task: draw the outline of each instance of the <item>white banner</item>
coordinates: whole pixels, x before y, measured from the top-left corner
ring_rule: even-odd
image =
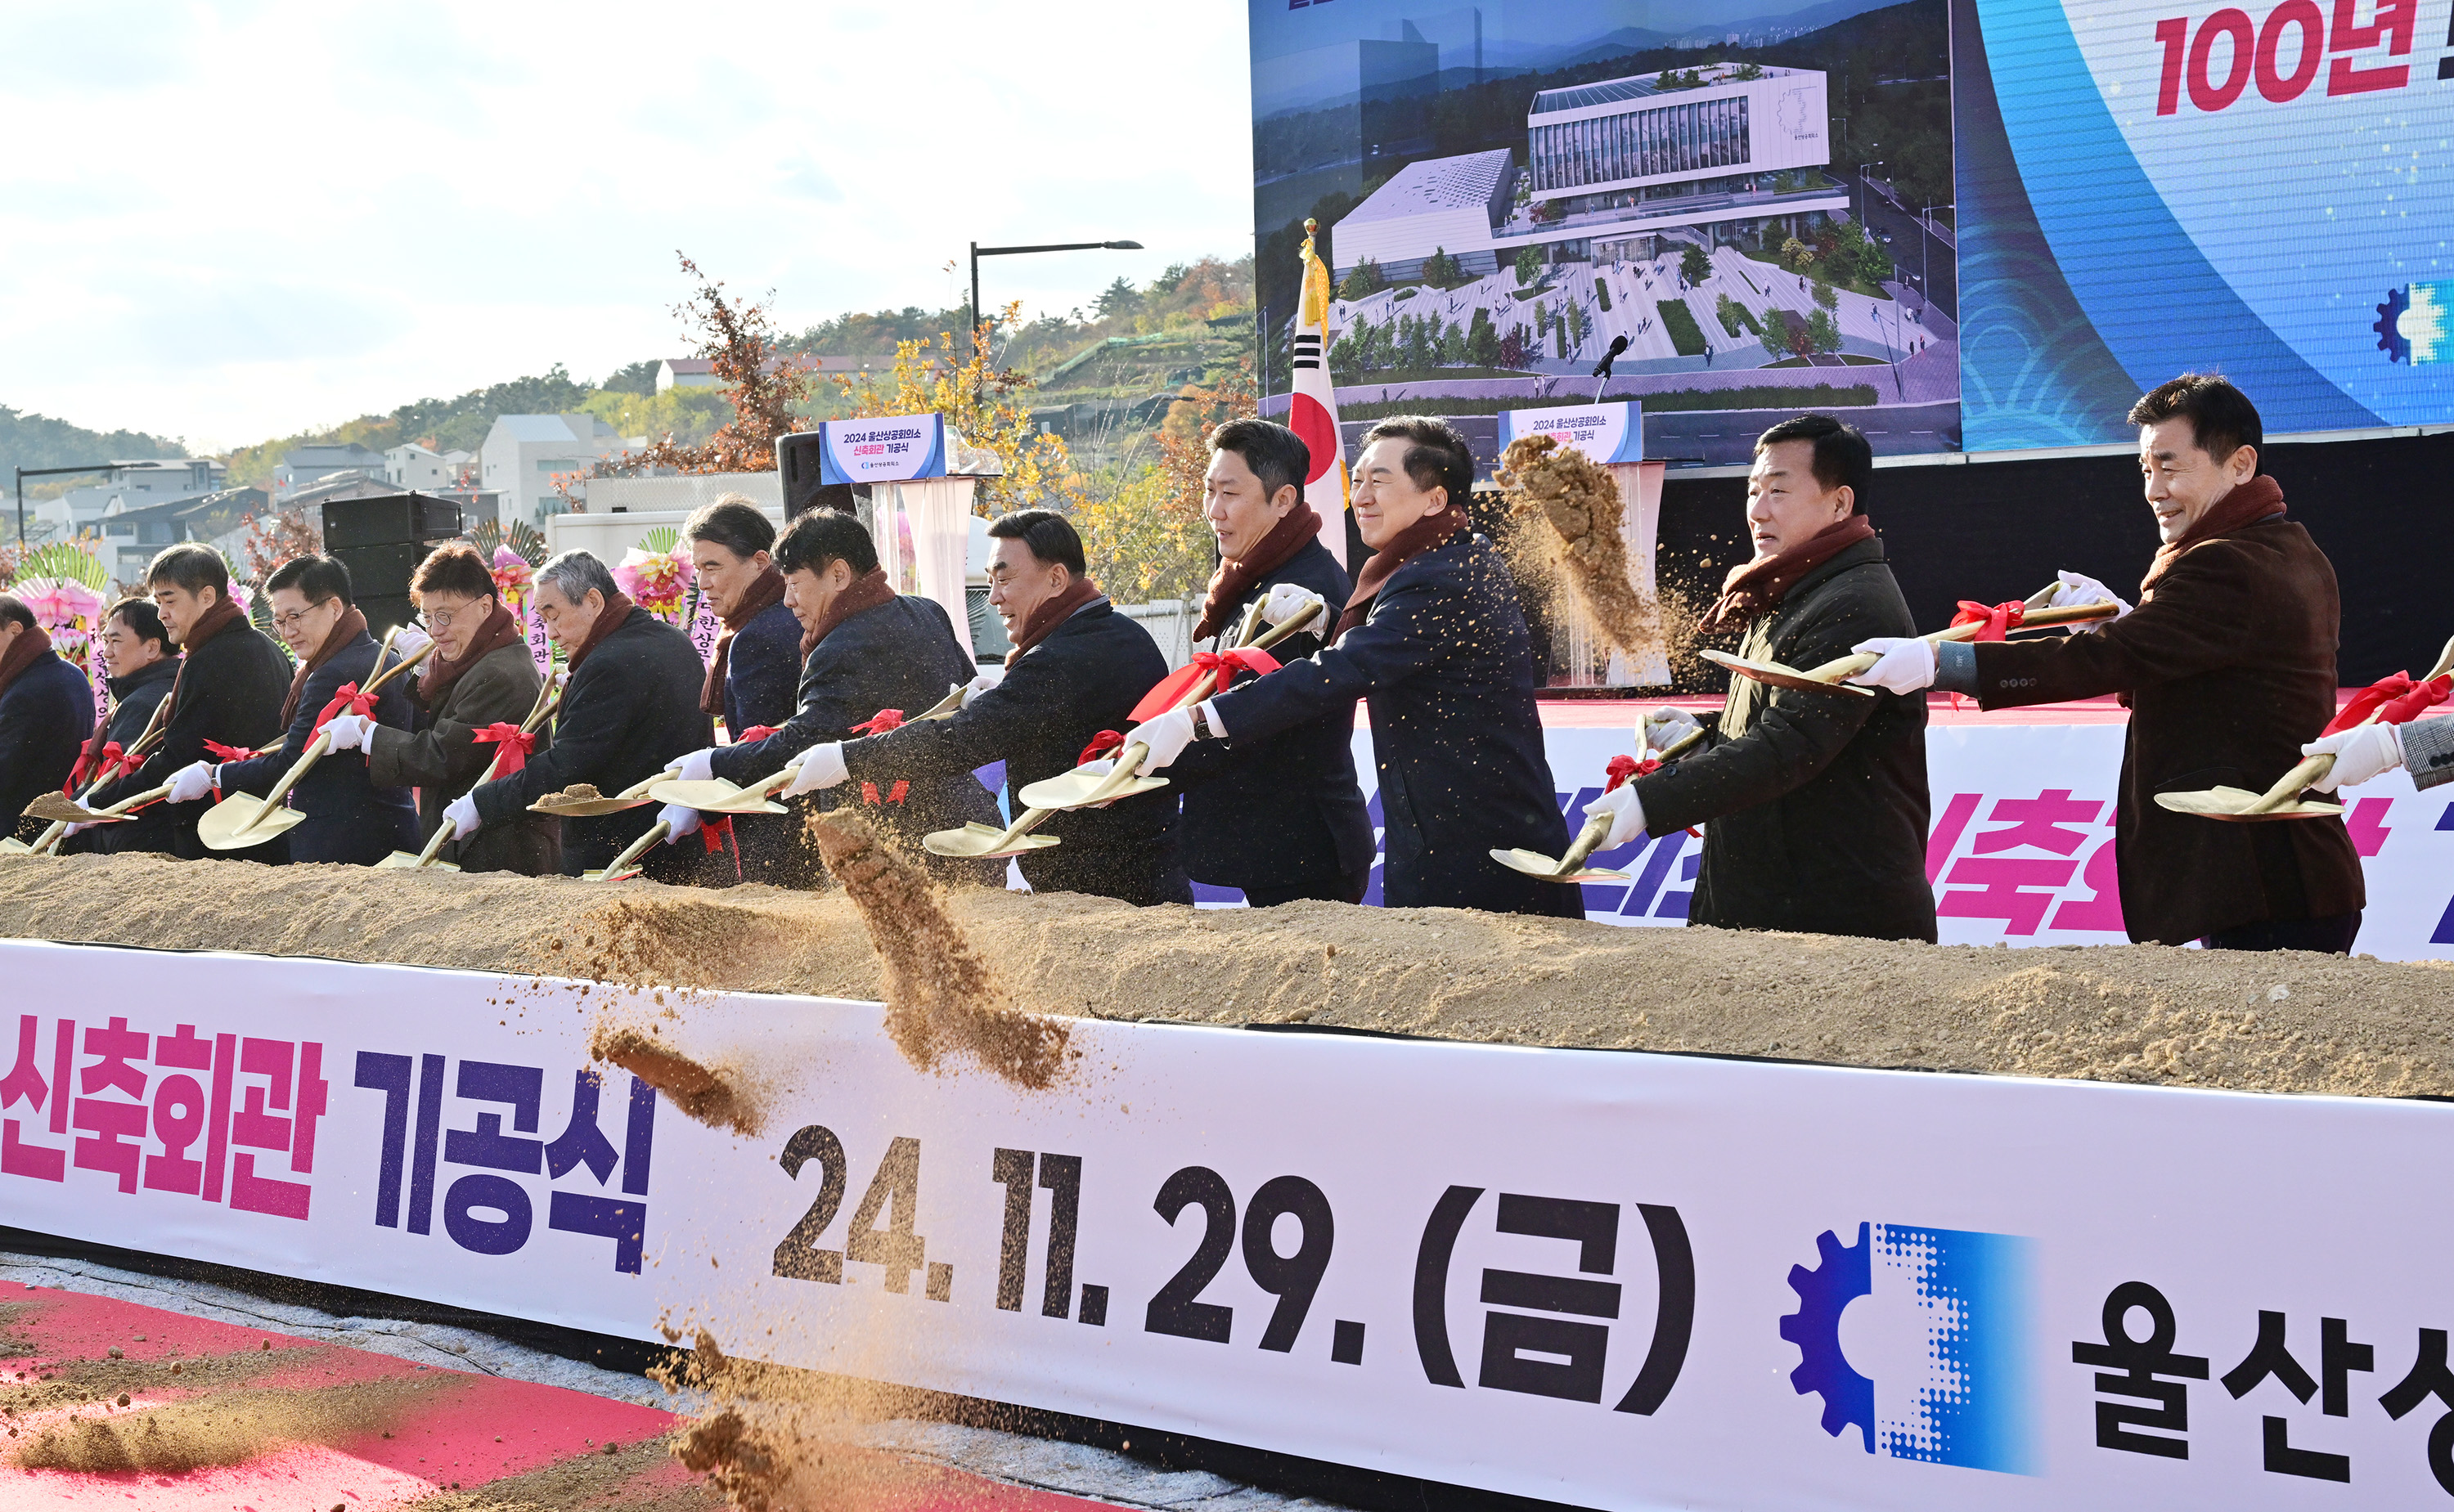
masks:
[[[2123,726],[2104,724],[1932,725],[1927,735],[1932,821],[1927,874],[1937,888],[1941,940],[1946,944],[2070,945],[2124,943],[2112,846]],[[2454,788],[2422,795],[2401,770],[2366,783],[2349,795],[2346,821],[2363,864],[2369,899],[2356,950],[2395,961],[2454,958]],[[1596,864],[1630,873],[1631,883],[1583,885],[1586,917],[1596,922],[1631,925],[1683,925],[1700,855],[1700,841],[1682,832],[1598,854]],[[1629,729],[1547,726],[1545,740],[1558,797],[1573,834],[1586,804],[1602,791],[1609,758],[1635,749]],[[1379,814],[1371,734],[1358,728],[1354,745],[1356,765],[1378,837]],[[1204,903],[1240,902],[1233,890],[1198,887]],[[1368,902],[1379,902],[1378,861]]]
[[[943,415],[932,414],[821,422],[820,482],[827,485],[892,482],[945,476],[947,461],[946,428]]]
[[[1615,401],[1550,408],[1504,409],[1499,412],[1499,444],[1501,450],[1518,438],[1535,435],[1551,435],[1565,448],[1579,451],[1597,464],[1636,463],[1643,459],[1642,406],[1637,401]]]
[[[659,1318],[712,1327],[728,1351],[1474,1486],[1606,1508],[2434,1506],[2454,1493],[2454,1306],[2442,1281],[2454,1213],[2414,1196],[2410,1174],[2454,1159],[2454,1111],[2424,1103],[2259,1095],[1082,1021],[1067,1083],[1029,1095],[970,1069],[923,1075],[899,1059],[871,1004],[695,995],[674,1016],[634,1004],[664,1040],[707,1064],[754,1068],[765,1126],[743,1138],[688,1122],[619,1071],[595,1081],[583,1044],[606,990],[412,967],[1,942],[17,1044],[1,1093],[0,1214],[32,1229],[649,1339]]]

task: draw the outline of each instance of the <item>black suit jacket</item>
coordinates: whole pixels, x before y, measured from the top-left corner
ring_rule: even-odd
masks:
[[[1009,665],[1003,681],[945,721],[913,725],[847,744],[843,751],[852,781],[890,786],[895,780],[949,782],[1001,758],[1004,762],[1009,806],[1020,813],[1019,789],[1076,767],[1082,750],[1101,730],[1128,730],[1132,707],[1166,672],[1165,659],[1145,629],[1096,598]],[[1019,857],[1021,873],[1035,890],[1083,892],[1142,905],[1193,900],[1178,854],[1177,796],[1172,789],[1157,789],[1096,808],[1054,815],[1037,832],[1059,837],[1060,845]]]
[[[408,786],[377,787],[372,783],[363,750],[328,751],[286,797],[285,805],[306,816],[288,834],[292,862],[371,865],[397,849],[417,850],[419,842],[414,802]],[[268,795],[314,739],[317,717],[345,683],[364,687],[375,675],[378,643],[364,632],[310,674],[280,747],[243,762],[224,764],[218,773],[222,791]],[[403,686],[405,672],[385,685],[374,701],[374,719],[383,724],[407,725],[413,711]]]
[[[727,732],[736,742],[743,731],[759,726],[780,726],[795,711],[795,682],[802,664],[798,647],[802,629],[790,609],[779,602],[763,610],[733,637],[728,652],[723,699]]]
[[[849,617],[834,627],[801,666],[796,709],[766,739],[718,748],[712,762],[714,775],[743,786],[779,771],[793,757],[815,745],[858,739],[853,728],[888,708],[913,716],[943,700],[950,686],[969,682],[975,666],[955,639],[946,609],[927,597],[902,596]],[[878,785],[879,801],[872,810],[929,869],[951,880],[999,881],[1005,865],[927,855],[920,843],[927,832],[999,821],[994,797],[969,770],[938,770],[912,780],[901,803],[892,800],[893,782]],[[783,840],[796,840],[800,819],[795,815],[761,820],[745,849],[745,861],[765,860],[769,828],[790,826]],[[799,874],[762,880],[810,880],[811,853],[795,843],[774,868]],[[821,809],[868,802],[859,783],[812,795]]]
[[[1229,726],[1229,739],[1196,741],[1167,772],[1181,786],[1186,872],[1196,881],[1244,889],[1296,879],[1318,883],[1368,873],[1375,851],[1372,823],[1357,779],[1352,753],[1353,704],[1352,699],[1313,720],[1249,740]],[[1247,606],[1282,582],[1321,594],[1333,624],[1353,589],[1347,573],[1317,539],[1256,583],[1234,605],[1217,648],[1226,649]],[[1282,663],[1306,658],[1320,650],[1330,625],[1316,625],[1313,630],[1291,636],[1270,653]],[[1249,683],[1254,674],[1238,673],[1237,684]]]
[[[531,760],[519,772],[473,789],[479,816],[489,826],[511,821],[537,798],[581,782],[593,785],[609,797],[664,769],[671,762],[712,744],[712,721],[698,706],[707,670],[687,634],[634,606],[624,623],[593,647],[565,686],[551,747]],[[609,814],[563,821],[562,867],[567,876],[602,867],[656,822],[657,806],[648,805]],[[686,881],[697,874],[699,843],[694,838],[679,846],[658,845],[643,860],[643,870],[656,880]]]
[[[1490,850],[1522,847],[1557,857],[1568,839],[1541,737],[1531,643],[1506,569],[1488,539],[1463,531],[1406,561],[1383,585],[1365,620],[1332,647],[1218,697],[1217,710],[1231,737],[1249,740],[1312,722],[1365,698],[1370,709],[1385,830],[1384,901],[1391,906],[1451,906],[1581,918],[1579,887],[1536,880],[1491,860]]]
[[[39,794],[59,790],[70,774],[79,749],[92,732],[94,712],[92,689],[76,667],[48,648],[24,667],[0,696],[0,834],[13,833],[30,840],[46,826],[42,822],[22,818],[22,809]]]
[[[281,735],[279,717],[293,668],[288,655],[276,643],[243,621],[233,621],[182,659],[165,737],[140,770],[110,783],[89,802],[95,807],[165,784],[172,774],[197,761],[211,759],[206,740],[235,747],[255,747]],[[169,849],[183,860],[213,856],[196,837],[196,822],[214,801],[210,796],[190,804],[161,806],[171,826]],[[226,855],[235,859],[278,863],[289,858],[288,836]]]
[[[105,732],[105,743],[117,743],[125,749],[137,740],[171,689],[179,670],[179,662],[171,656],[127,676],[108,679],[113,703]],[[168,851],[171,846],[176,825],[166,805],[153,805],[128,822],[96,826],[63,842],[61,848],[70,853],[105,854]]]

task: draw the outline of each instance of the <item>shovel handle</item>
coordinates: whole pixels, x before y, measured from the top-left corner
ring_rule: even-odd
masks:
[[[64,839],[69,824],[64,821],[53,821],[42,833],[30,848],[30,854],[48,854]]]
[[[2091,604],[2033,609],[2023,617],[2021,627],[2044,627],[2109,619],[2118,614],[2118,607],[2107,600]],[[1841,657],[1801,673],[1808,680],[1826,683],[1838,683],[1871,669],[1881,658],[1871,652]],[[1931,645],[1970,641],[1984,627],[1980,622],[1953,627],[1920,637]]]
[[[444,845],[456,835],[454,827],[438,822],[437,827],[418,855],[415,865],[417,868],[426,867],[436,861]]]
[[[1663,762],[1672,761],[1701,746],[1707,738],[1707,731],[1700,725],[1696,728],[1668,746],[1658,752],[1657,759]]]
[[[2261,814],[2270,812],[2293,800],[2303,790],[2325,777],[2333,768],[2336,759],[2332,754],[2322,752],[2305,758],[2289,770],[2263,794],[2241,811],[2244,814]],[[2423,682],[2430,682],[2454,670],[2454,639],[2449,639],[2435,665]],[[2373,712],[2360,723],[2365,725],[2377,722],[2381,710]]]
[[[672,827],[670,822],[660,820],[616,856],[603,870],[599,880],[608,880],[669,836]]]
[[[1577,872],[1596,850],[1601,847],[1608,835],[1613,816],[1607,813],[1599,813],[1588,818],[1579,833],[1560,859],[1558,874],[1564,876]]]

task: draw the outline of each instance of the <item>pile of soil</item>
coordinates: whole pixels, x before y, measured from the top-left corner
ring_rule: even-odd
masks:
[[[1309,902],[1268,910],[1138,909],[1105,900],[967,887],[945,894],[945,908],[1020,1013],[1106,1018],[1318,1023],[1469,1041],[1733,1053],[1830,1062],[2279,1091],[2454,1096],[2454,970],[2441,965],[2131,946],[1963,947],[1714,930],[1635,928],[1443,909],[1372,909]],[[889,976],[851,899],[745,885],[723,891],[543,879],[121,856],[0,861],[0,936],[324,956],[671,986],[883,999]]]

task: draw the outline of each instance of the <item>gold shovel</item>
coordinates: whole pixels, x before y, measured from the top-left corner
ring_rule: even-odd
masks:
[[[1700,656],[1732,671],[1777,687],[1840,692],[1869,698],[1880,690],[1843,681],[1870,669],[1881,659],[1872,653],[1847,655],[1805,671],[1776,663],[1759,662],[1715,649],[1700,650]],[[2086,605],[2028,609],[2020,627],[2045,627],[2108,620],[2120,614],[2120,606],[2108,600]],[[1972,640],[1984,627],[1980,623],[1958,626],[1921,637],[1931,645]]]
[[[1488,852],[1494,860],[1516,870],[1552,883],[1628,882],[1628,874],[1615,869],[1586,867],[1583,863],[1596,850],[1603,847],[1614,817],[1607,812],[1591,815],[1566,852],[1557,860],[1524,848],[1493,848]],[[1703,743],[1707,732],[1700,726],[1659,753],[1659,761],[1672,761]]]
[[[198,838],[209,849],[227,851],[262,844],[289,831],[307,817],[303,812],[282,806],[283,801],[330,748],[329,731],[319,730],[272,793],[260,800],[250,794],[234,793],[215,805],[198,820]],[[434,648],[432,642],[377,674],[360,691],[372,695],[392,678],[421,662]],[[373,665],[380,666],[396,630],[386,635]]]
[[[623,880],[637,873],[632,864],[670,835],[671,822],[659,821],[615,857],[605,868],[584,871],[581,880],[591,883]]]
[[[1150,754],[1146,746],[1136,742],[1126,746],[1115,756],[1112,769],[1103,774],[1090,769],[1090,764],[1022,788],[1017,797],[1031,807],[1065,811],[1152,791],[1168,785],[1166,777],[1138,777],[1135,771]],[[1264,650],[1305,628],[1319,613],[1322,606],[1311,605],[1254,641],[1248,648]],[[1198,680],[1175,707],[1181,709],[1211,696],[1210,680]]]
[[[2155,798],[2159,806],[2172,811],[2234,822],[2256,822],[2333,817],[2344,812],[2342,804],[2303,801],[2298,795],[2330,772],[2336,761],[2333,754],[2320,753],[2303,758],[2263,794],[2229,786],[2185,792],[2158,793]],[[2435,666],[2422,682],[2432,681],[2454,670],[2454,640],[2449,640]],[[2373,711],[2361,725],[2373,724],[2379,715]]]
[[[53,853],[65,838],[69,825],[118,821],[122,810],[136,806],[138,799],[112,806],[109,821],[101,810],[86,810],[83,802],[109,779],[98,777],[72,802],[60,795],[45,794],[34,802],[39,805],[55,798],[78,809],[77,817],[63,818],[66,808],[54,808],[50,813],[38,813],[30,803],[25,813],[50,821],[49,826],[31,846],[11,837],[0,839],[0,855]],[[171,702],[168,696],[157,702],[150,719],[125,755],[131,760],[143,755],[164,735],[163,723]],[[137,768],[123,767],[125,773]]]
[[[907,723],[940,721],[949,718],[962,707],[966,685],[951,685],[949,694],[928,709],[911,718]]]
[[[592,817],[617,812],[643,806],[651,801],[650,790],[657,785],[670,780],[669,774],[661,770],[614,795],[583,800],[556,801],[560,795],[546,795],[529,805],[529,811],[561,817]]]
[[[379,869],[420,869],[428,867],[455,872],[461,869],[457,865],[439,861],[440,848],[457,834],[455,830],[438,822],[435,831],[419,853],[395,850],[374,865]],[[558,702],[559,689],[550,681],[541,687],[538,701],[520,727],[523,734],[533,732],[551,713]],[[499,747],[484,772],[470,791],[493,780],[506,752]]]

